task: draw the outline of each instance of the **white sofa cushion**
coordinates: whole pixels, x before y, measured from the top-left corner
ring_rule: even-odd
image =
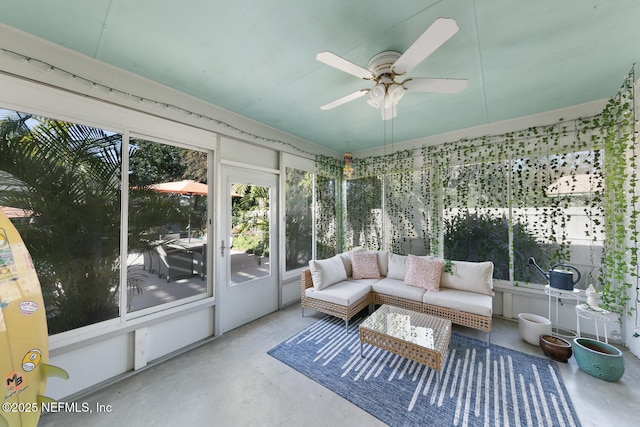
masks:
[[[377,257],[378,265],[381,277],[382,276],[387,276],[388,272],[388,257],[390,253],[391,252],[385,251],[376,251],[377,253]]]
[[[381,279],[362,279],[356,280],[351,277],[350,277],[346,279],[348,280],[346,281],[351,281],[353,282],[365,284],[371,286],[375,283],[379,281]]]
[[[341,281],[321,290],[317,290],[313,287],[310,287],[305,290],[305,295],[310,298],[314,298],[320,300],[344,306],[349,306],[368,294],[371,290],[371,285],[357,281]]]
[[[452,289],[443,288],[441,287],[439,292],[427,291],[423,297],[423,303],[457,310],[483,316],[491,317],[492,313],[492,298],[491,296],[478,293]]]
[[[483,262],[477,262],[457,261],[453,260],[451,267],[451,272],[443,271],[440,284],[440,289],[447,288],[478,293],[486,295],[493,296],[493,282],[492,278],[494,266],[491,261]]]
[[[340,254],[339,255],[343,262],[347,276],[347,277],[351,277],[352,275],[352,267],[351,263],[350,252],[344,252]]]
[[[321,290],[329,286],[347,279],[347,275],[344,264],[340,255],[337,255],[331,258],[323,260],[313,260],[309,261],[309,265],[312,277],[313,287],[317,290]]]
[[[383,294],[396,297],[422,302],[425,291],[424,289],[407,285],[403,280],[392,279],[387,277],[375,282],[372,286],[373,291]]]
[[[404,281],[405,279],[407,268],[406,264],[407,262],[407,256],[398,255],[390,252],[388,255],[388,271],[385,277],[392,279],[400,280]]]
[[[443,260],[430,257],[420,257],[412,255],[408,255],[407,264],[407,271],[405,279],[405,283],[408,285],[422,288],[428,291],[438,291],[439,289],[442,271],[444,264]]]

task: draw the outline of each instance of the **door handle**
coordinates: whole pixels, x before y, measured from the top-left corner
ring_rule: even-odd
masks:
[[[224,257],[225,247],[225,241],[223,240],[222,239],[220,248],[221,252],[221,257]]]

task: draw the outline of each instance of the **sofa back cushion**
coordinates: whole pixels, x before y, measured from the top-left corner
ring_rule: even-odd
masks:
[[[378,262],[378,254],[375,252],[357,251],[359,252],[351,252],[352,277],[356,280],[361,279],[376,279],[381,277]]]
[[[452,261],[450,272],[444,271],[441,276],[440,287],[473,292],[493,296],[493,282],[492,278],[494,266],[491,261],[483,262]]]
[[[313,285],[315,290],[321,290],[336,283],[343,281],[347,279],[347,275],[344,264],[340,255],[337,255],[331,258],[323,260],[313,260],[309,261],[309,265],[312,277]]]
[[[345,270],[348,277],[352,276],[352,268],[351,261],[350,252],[344,252],[338,255],[339,256],[340,256],[344,265]]]
[[[404,281],[406,276],[407,268],[407,256],[400,255],[394,254],[390,252],[388,255],[388,271],[386,277],[392,279]]]
[[[380,276],[385,276],[385,278],[388,274],[388,257],[390,253],[391,252],[385,251],[376,251],[377,257],[378,266],[380,274]]]
[[[407,271],[405,279],[405,283],[408,285],[418,287],[430,291],[439,291],[442,272],[444,265],[444,260],[431,257],[421,257],[412,255],[408,255],[407,260]]]

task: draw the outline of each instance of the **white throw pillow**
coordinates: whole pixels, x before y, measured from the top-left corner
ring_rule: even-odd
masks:
[[[333,257],[325,260],[311,260],[309,263],[313,284],[315,290],[321,290],[336,283],[346,280],[347,276],[344,264],[340,255],[337,255]]]
[[[492,277],[493,273],[494,265],[491,261],[483,262],[451,261],[451,272],[443,271],[441,279],[441,287],[473,292],[493,296],[493,281]]]
[[[397,255],[398,254],[389,253],[388,258],[388,269],[387,278],[395,279],[404,281],[405,279],[407,269],[406,265],[407,261],[407,256]]]

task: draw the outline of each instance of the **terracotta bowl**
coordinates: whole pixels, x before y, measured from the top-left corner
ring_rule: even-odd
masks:
[[[539,340],[539,344],[546,356],[558,362],[567,362],[572,355],[572,344],[561,338],[550,335],[540,335]]]

